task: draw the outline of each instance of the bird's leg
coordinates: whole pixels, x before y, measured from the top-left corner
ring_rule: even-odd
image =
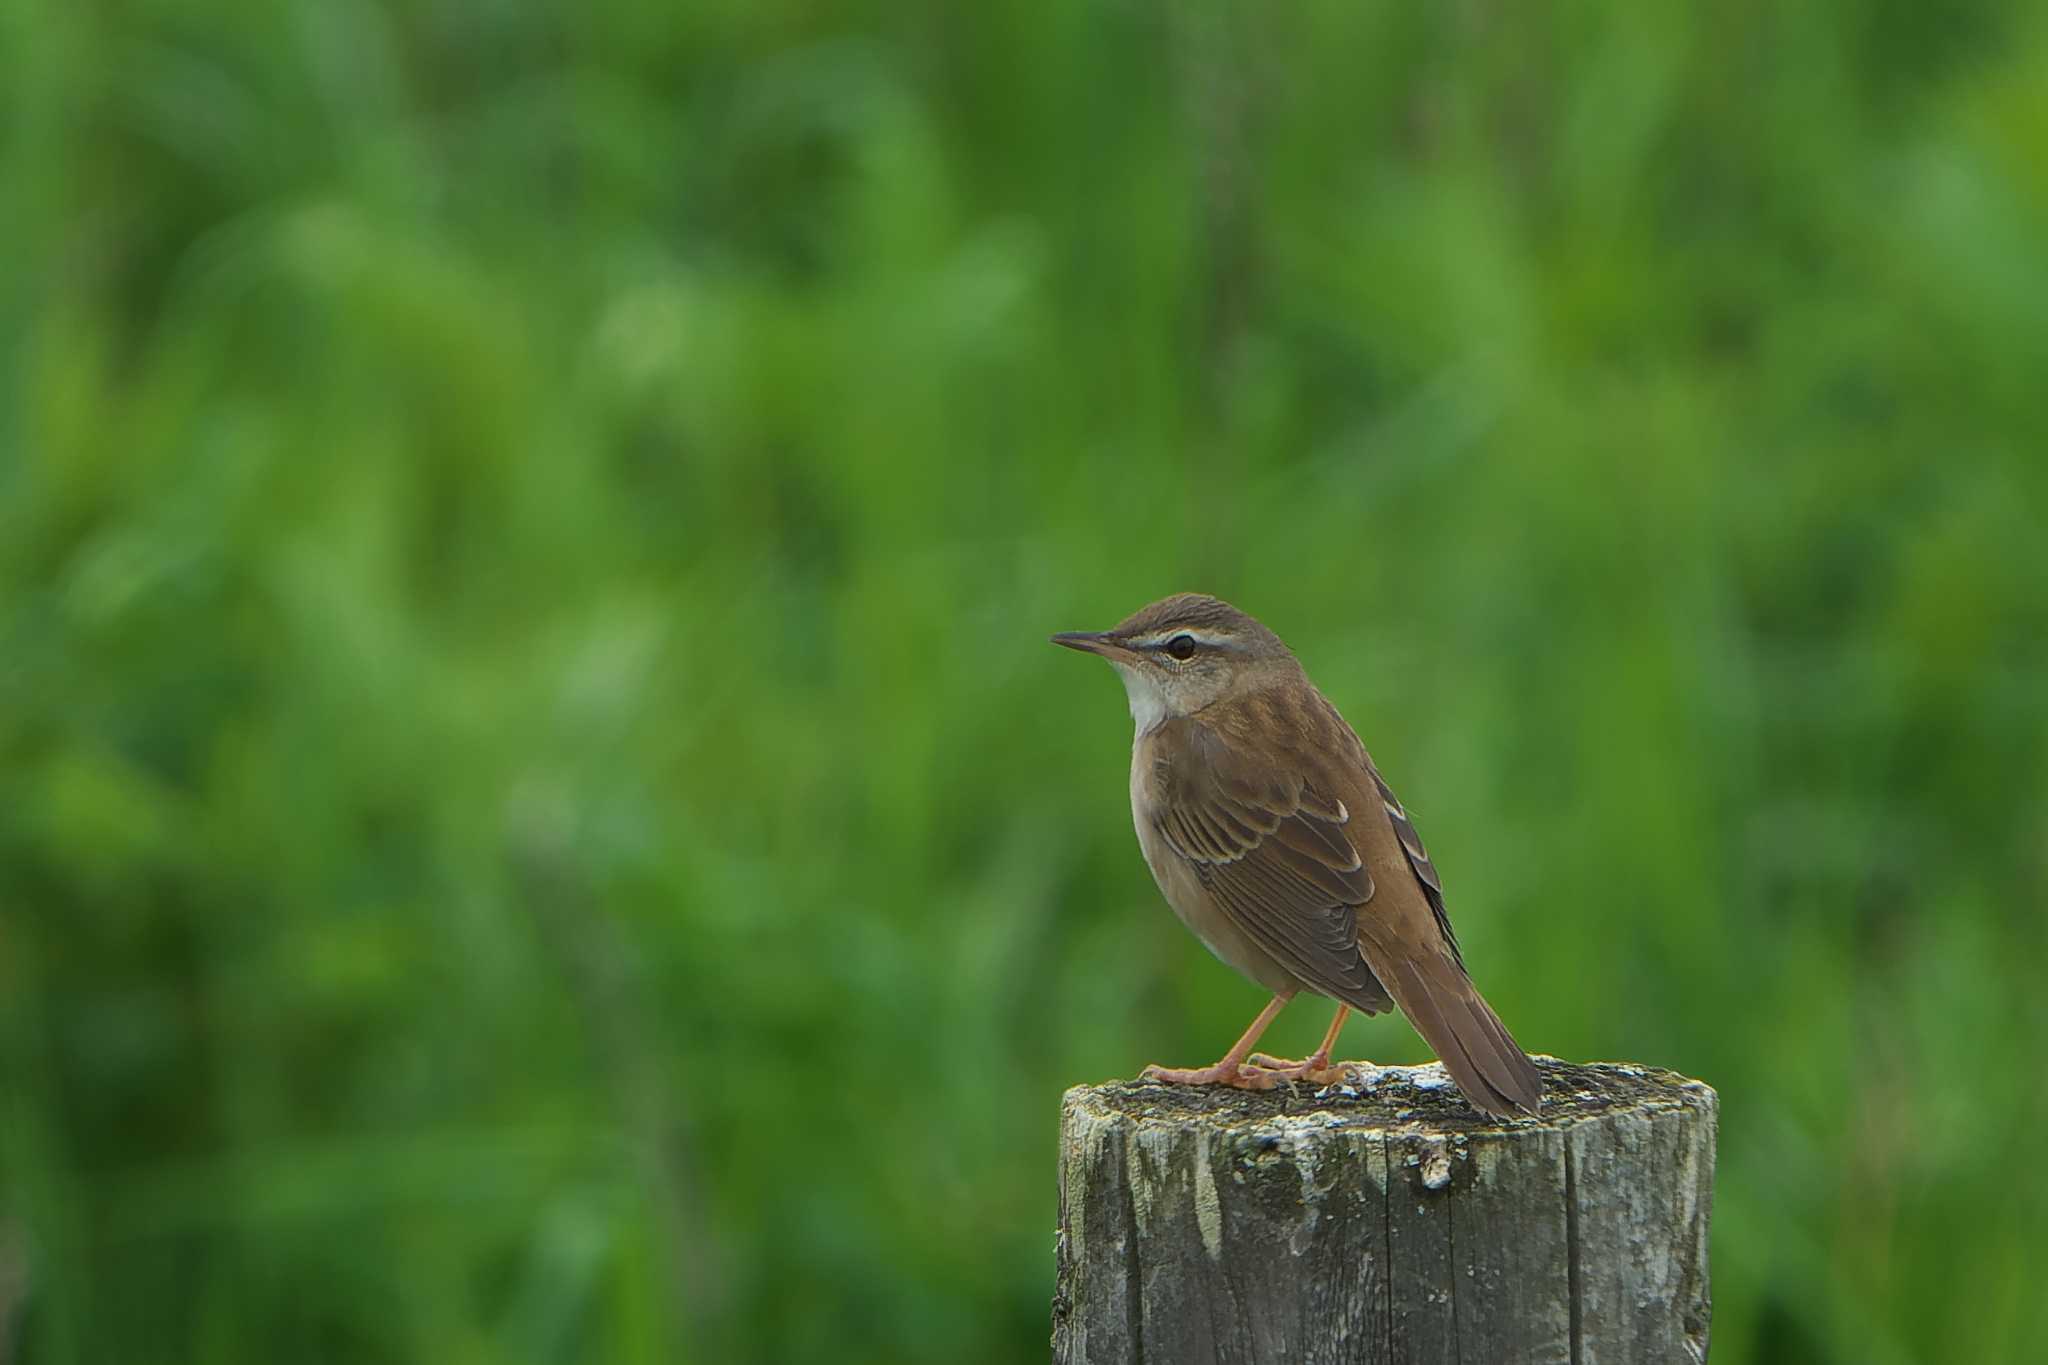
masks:
[[[1257,1090],[1273,1089],[1277,1078],[1264,1068],[1247,1065],[1246,1060],[1259,1038],[1291,997],[1291,993],[1276,995],[1221,1060],[1209,1067],[1193,1069],[1169,1069],[1154,1064],[1146,1066],[1140,1078],[1175,1084],[1209,1085],[1218,1084]]]
[[[1275,1058],[1263,1053],[1254,1053],[1247,1059],[1251,1065],[1287,1078],[1304,1080],[1319,1085],[1333,1084],[1346,1078],[1346,1068],[1332,1064],[1331,1056],[1351,1007],[1340,1002],[1330,1026],[1317,1050],[1307,1058],[1295,1063]]]

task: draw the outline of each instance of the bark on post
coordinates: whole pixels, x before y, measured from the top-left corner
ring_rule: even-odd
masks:
[[[1539,1120],[1491,1122],[1467,1108],[1438,1066],[1362,1068],[1354,1086],[1251,1093],[1141,1083],[1074,1088],[1063,1099],[1054,1355],[1063,1365],[1354,1362],[1559,1362],[1701,1362],[1708,1352],[1708,1241],[1717,1105],[1713,1089],[1669,1072],[1616,1064],[1572,1065],[1543,1058],[1545,1107]]]

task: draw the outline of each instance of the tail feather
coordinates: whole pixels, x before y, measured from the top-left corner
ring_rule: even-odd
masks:
[[[1462,967],[1436,953],[1393,954],[1390,972],[1373,963],[1405,1015],[1436,1052],[1470,1104],[1494,1118],[1518,1113],[1534,1115],[1541,1105],[1541,1079],[1538,1071],[1479,993]]]

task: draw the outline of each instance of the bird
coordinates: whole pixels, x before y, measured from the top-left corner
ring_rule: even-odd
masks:
[[[1146,1067],[1142,1078],[1169,1083],[1267,1090],[1288,1079],[1327,1084],[1345,1074],[1330,1058],[1349,1010],[1375,1015],[1397,1005],[1433,1049],[1469,1105],[1495,1119],[1538,1113],[1542,1076],[1471,981],[1450,921],[1439,876],[1412,819],[1358,737],[1278,635],[1252,616],[1211,595],[1181,592],[1145,606],[1108,631],[1055,633],[1052,643],[1102,657],[1121,675],[1134,724],[1130,795],[1138,842],[1158,887],[1180,920],[1218,958],[1274,996],[1222,1060],[1203,1068]],[[1337,1013],[1317,1051],[1298,1062],[1253,1051],[1261,1034],[1291,999],[1304,990],[1336,1000]]]

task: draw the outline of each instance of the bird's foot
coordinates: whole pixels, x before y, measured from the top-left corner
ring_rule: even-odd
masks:
[[[1190,1069],[1165,1068],[1156,1064],[1149,1065],[1141,1072],[1140,1079],[1173,1084],[1198,1085],[1222,1085],[1251,1090],[1271,1090],[1280,1078],[1265,1067],[1249,1064],[1228,1064],[1220,1062],[1209,1067]]]
[[[1298,1062],[1275,1058],[1263,1053],[1254,1053],[1248,1060],[1248,1064],[1282,1079],[1297,1080],[1320,1086],[1342,1083],[1350,1080],[1356,1071],[1371,1064],[1355,1062],[1332,1062],[1327,1053],[1319,1052]]]

